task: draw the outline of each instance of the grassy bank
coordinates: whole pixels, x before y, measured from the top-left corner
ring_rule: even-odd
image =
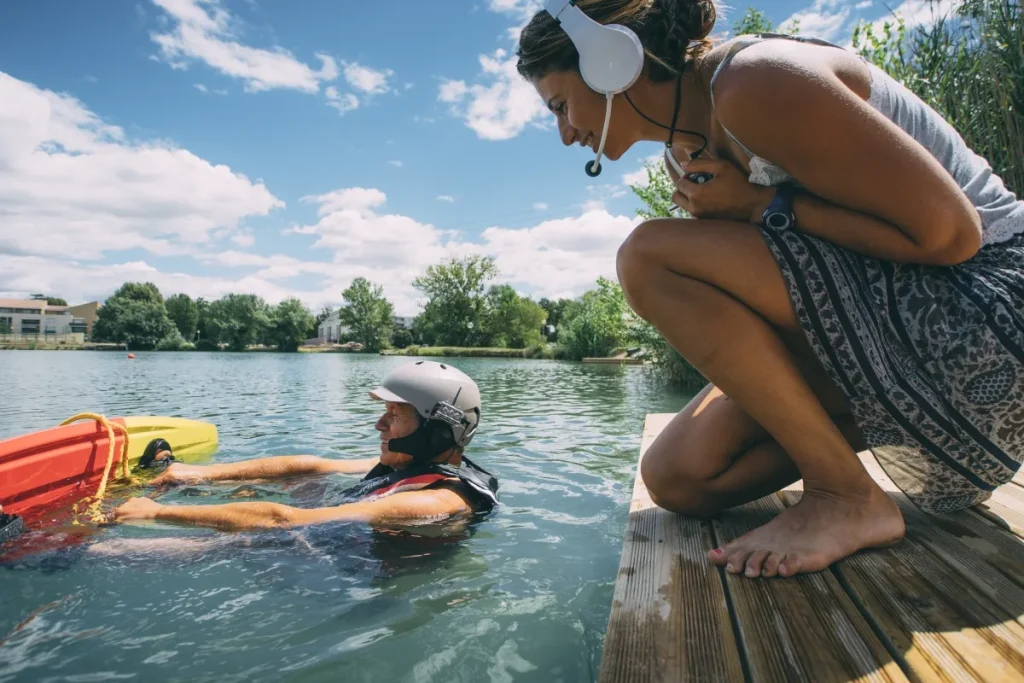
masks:
[[[496,348],[440,347],[417,347],[413,346],[405,349],[393,349],[381,351],[381,355],[409,356],[473,357],[514,358],[545,359],[556,359],[562,357],[557,348],[546,346],[535,346],[524,349]]]

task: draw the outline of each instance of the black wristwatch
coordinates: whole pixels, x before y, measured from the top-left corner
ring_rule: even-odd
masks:
[[[787,184],[777,186],[774,197],[762,216],[762,225],[773,230],[784,230],[789,228],[794,224],[795,220],[792,209],[793,187]]]

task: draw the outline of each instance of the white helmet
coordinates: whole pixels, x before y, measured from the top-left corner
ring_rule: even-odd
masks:
[[[411,404],[422,418],[440,420],[450,425],[455,444],[463,448],[469,444],[478,427],[481,413],[480,393],[476,384],[468,375],[448,364],[425,360],[406,363],[388,373],[379,387],[370,392],[371,397],[378,400]]]

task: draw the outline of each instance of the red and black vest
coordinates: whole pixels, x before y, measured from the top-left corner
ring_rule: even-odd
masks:
[[[424,489],[435,487],[443,482],[457,480],[464,484],[472,496],[475,511],[488,512],[498,504],[497,494],[498,482],[494,476],[474,464],[467,458],[463,457],[464,466],[460,467],[433,463],[421,465],[414,465],[406,469],[398,470],[379,463],[356,485],[346,490],[343,495],[347,498],[361,501],[377,499],[400,492]]]

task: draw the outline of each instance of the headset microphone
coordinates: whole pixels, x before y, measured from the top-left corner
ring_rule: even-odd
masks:
[[[568,0],[546,0],[544,9],[561,27],[567,34],[579,53],[579,65],[581,76],[589,88],[606,96],[606,110],[603,128],[596,158],[586,164],[585,171],[589,177],[597,177],[601,172],[600,158],[603,154],[611,117],[613,96],[628,90],[636,81],[642,72],[645,56],[643,47],[637,35],[627,27],[617,24],[602,24],[592,19]],[[674,133],[678,106],[678,80],[676,108],[671,127],[667,127],[652,120],[637,109],[644,118]],[[691,174],[686,177],[695,182],[704,182],[711,177],[706,174]],[[682,176],[682,170],[669,150],[669,157],[675,170]],[[636,109],[627,92],[627,100]],[[701,152],[707,144],[706,137]]]

